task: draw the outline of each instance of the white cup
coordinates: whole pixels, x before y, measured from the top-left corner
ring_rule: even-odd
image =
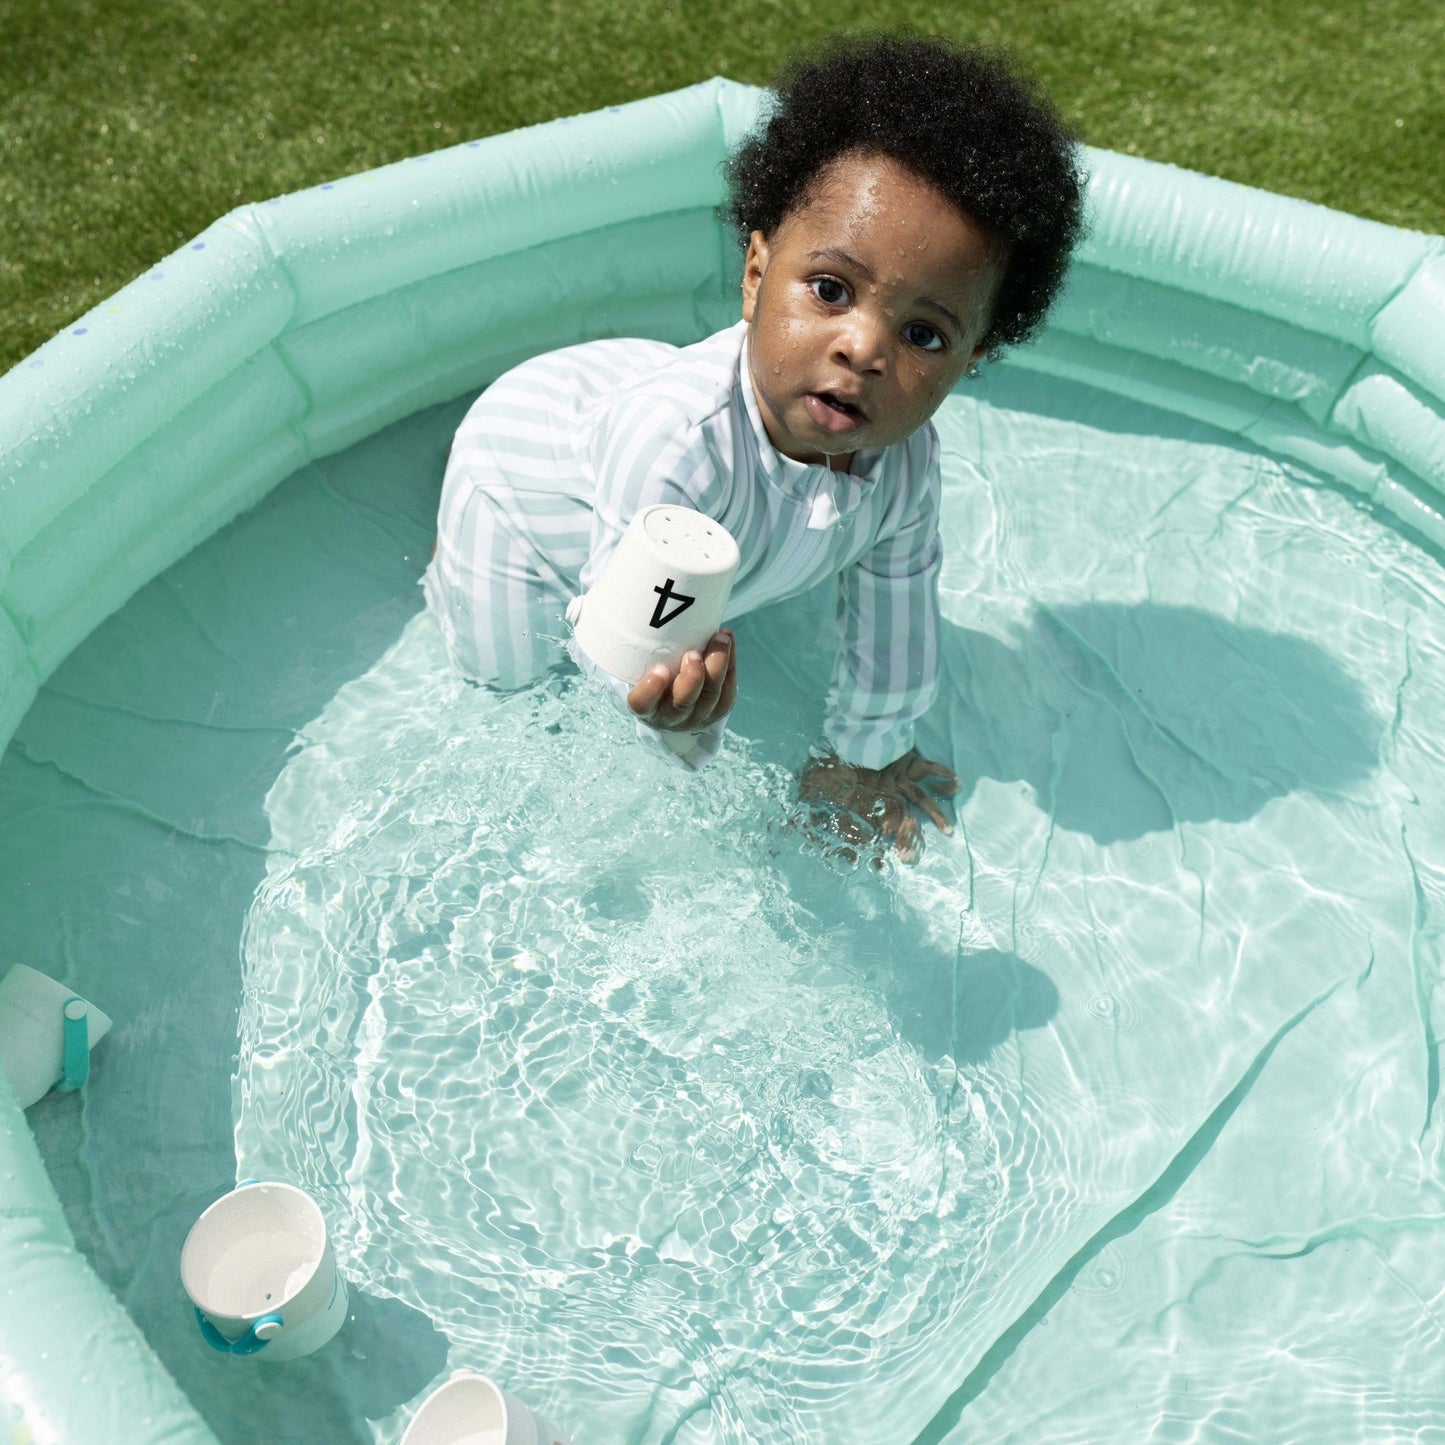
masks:
[[[554,1426],[490,1380],[471,1371],[459,1370],[424,1402],[403,1436],[401,1445],[568,1445],[566,1438]]]
[[[23,964],[15,964],[0,982],[0,1064],[22,1109],[28,1108],[54,1087],[75,1088],[85,1081],[89,1068],[89,1050],[111,1027],[111,1018],[59,982]]]
[[[659,503],[636,512],[594,587],[570,603],[566,613],[579,648],[591,662],[630,688],[658,661],[676,669],[687,650],[701,650],[721,625],[740,558],[738,544],[724,526],[693,509]],[[692,732],[664,731],[661,740],[695,768],[706,755]]]
[[[690,508],[660,503],[640,510],[633,517],[596,584],[584,595],[573,600],[567,611],[578,645],[592,662],[627,685],[635,685],[652,665],[661,662],[675,668],[685,651],[702,648],[720,627],[741,556],[736,541],[721,524]]]
[[[192,1226],[181,1253],[182,1283],[194,1306],[203,1337],[218,1351],[273,1361],[293,1359],[313,1352],[331,1340],[345,1319],[349,1302],[345,1281],[337,1269],[324,1218],[314,1200],[302,1190],[284,1183],[248,1181],[212,1204]]]

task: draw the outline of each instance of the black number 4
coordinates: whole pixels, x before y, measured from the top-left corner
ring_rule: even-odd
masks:
[[[696,598],[673,590],[675,579],[667,578],[663,587],[653,587],[653,591],[659,594],[649,625],[653,628],[660,628],[677,617],[695,602]],[[669,601],[678,603],[671,611],[664,611],[665,606]]]

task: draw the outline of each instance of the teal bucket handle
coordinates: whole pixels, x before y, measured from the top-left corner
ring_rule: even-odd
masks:
[[[270,1344],[270,1338],[258,1338],[256,1332],[259,1327],[269,1324],[284,1325],[283,1316],[273,1313],[263,1315],[253,1322],[246,1334],[234,1341],[228,1340],[206,1317],[198,1307],[193,1308],[203,1340],[216,1351],[240,1357],[256,1354]]]
[[[72,995],[63,1006],[63,1063],[62,1074],[53,1087],[58,1092],[76,1091],[88,1080],[90,1069],[90,1049],[87,1006],[84,999]]]

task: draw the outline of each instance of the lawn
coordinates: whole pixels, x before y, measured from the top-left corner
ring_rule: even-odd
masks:
[[[687,85],[715,74],[764,84],[783,55],[834,28],[897,25],[1004,45],[1041,79],[1081,138],[1092,144],[1164,160],[1407,227],[1445,230],[1445,48],[1438,8],[1412,0],[1374,0],[1368,11],[1311,0],[1221,0],[1206,6],[1167,0],[1014,0],[1007,8],[900,3],[663,3],[659,0],[498,0],[330,3],[319,0],[119,0],[8,0],[0,15],[0,366],[2,370],[231,207],[462,140]]]

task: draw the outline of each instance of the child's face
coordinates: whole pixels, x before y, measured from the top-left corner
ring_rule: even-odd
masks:
[[[927,421],[976,358],[1002,271],[1000,247],[980,225],[954,208],[932,185],[886,157],[854,153],[842,157],[820,176],[809,198],[788,214],[770,237],[752,233],[743,279],[743,317],[748,321],[752,381],[769,437],[780,452],[799,461],[845,466],[855,449],[883,447],[906,437]]]

